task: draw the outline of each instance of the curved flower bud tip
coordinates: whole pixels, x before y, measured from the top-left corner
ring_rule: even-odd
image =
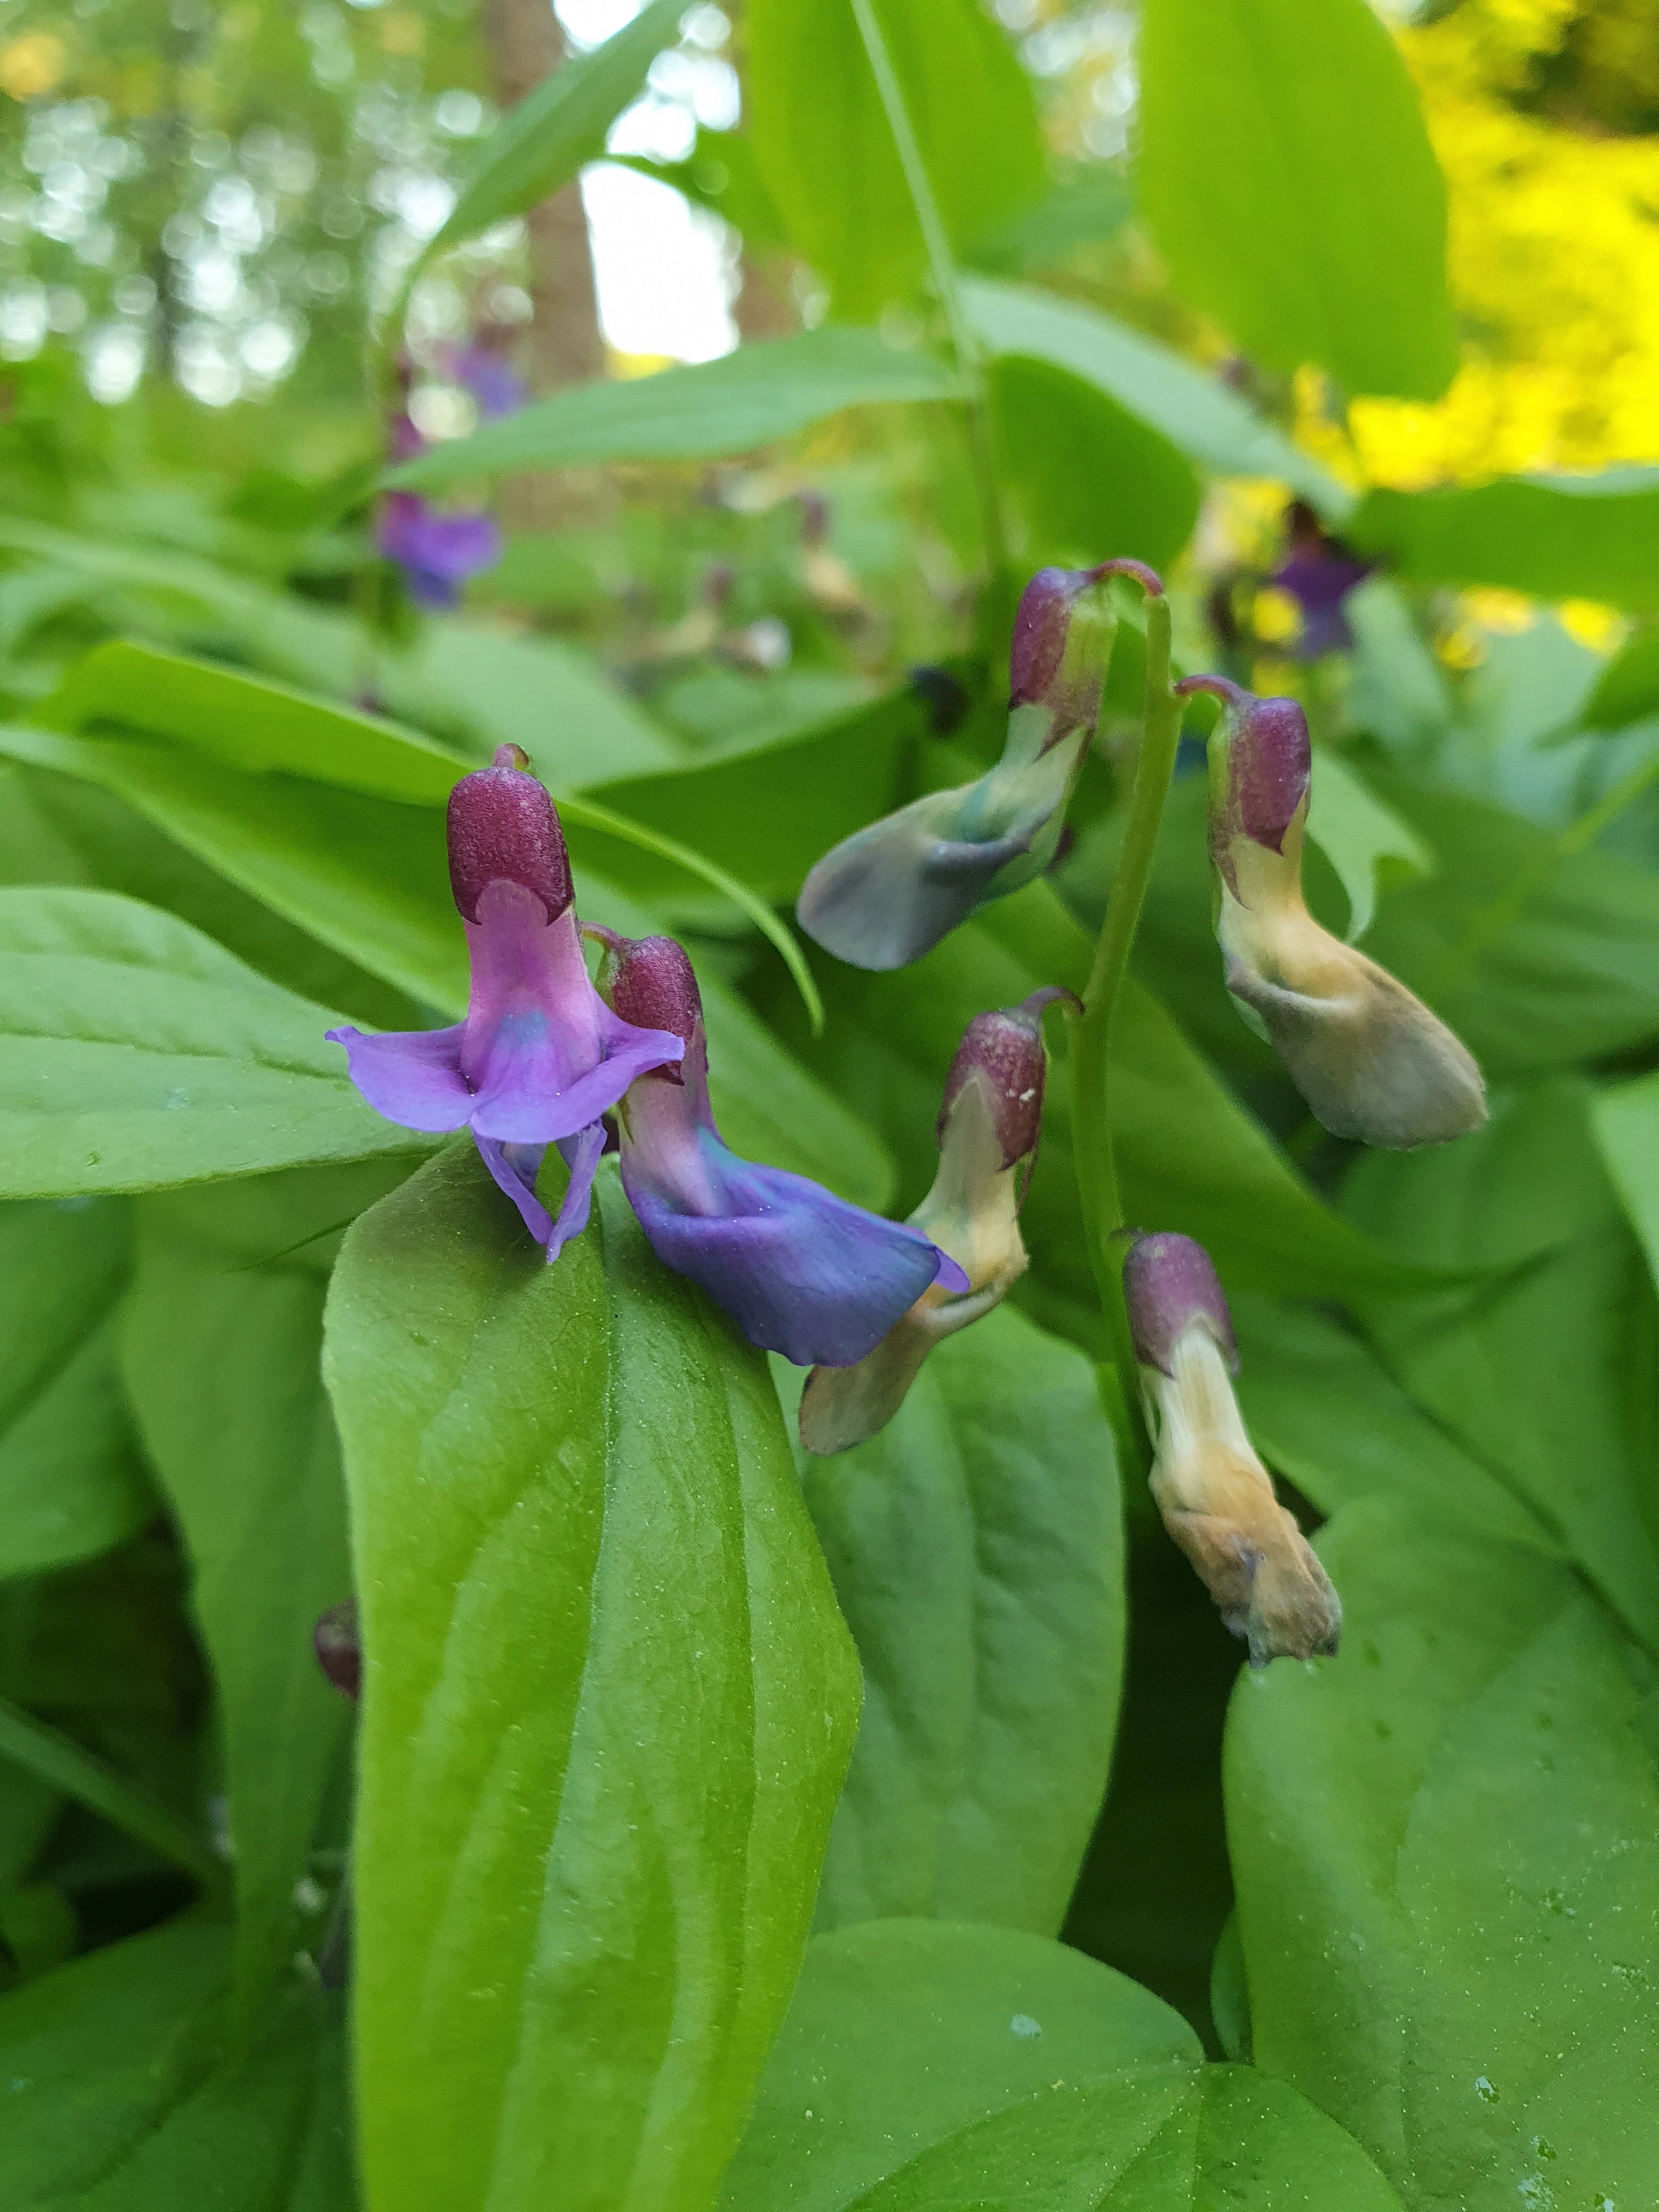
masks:
[[[1257,698],[1222,678],[1194,677],[1176,686],[1180,695],[1206,691],[1222,699],[1223,713],[1211,738],[1210,842],[1217,878],[1216,926],[1227,988],[1247,1023],[1273,1045],[1315,1116],[1333,1134],[1382,1147],[1403,1149],[1449,1139],[1480,1127],[1486,1118],[1485,1085],[1478,1065],[1454,1034],[1394,976],[1314,921],[1304,900],[1300,873],[1313,767],[1305,718],[1296,701]]]
[[[1229,1376],[1238,1363],[1230,1313],[1207,1253],[1189,1237],[1164,1234],[1136,1237],[1124,1264],[1124,1289],[1156,1451],[1150,1486],[1166,1528],[1207,1587],[1229,1631],[1248,1643],[1252,1666],[1263,1666],[1275,1657],[1335,1654],[1342,1613],[1337,1593],[1291,1513],[1282,1507],[1244,1426]]]
[[[982,903],[1018,890],[1043,872],[1054,857],[1072,789],[1095,729],[1117,619],[1109,598],[1096,588],[1114,574],[1132,574],[1151,592],[1162,592],[1155,573],[1137,562],[1113,561],[1088,570],[1044,569],[1027,586],[1016,618],[1011,658],[1012,688],[1007,739],[999,764],[972,784],[929,794],[848,838],[819,860],[805,881],[796,909],[801,928],[835,956],[865,969],[888,970],[920,958]]]
[[[333,1687],[356,1702],[361,1693],[362,1654],[356,1599],[349,1597],[325,1611],[317,1621],[313,1633],[313,1649],[322,1671]]]
[[[550,1260],[587,1222],[592,1176],[605,1141],[602,1117],[641,1073],[682,1058],[685,1043],[676,1033],[638,1029],[617,1016],[592,987],[583,959],[568,859],[556,809],[516,746],[501,748],[492,766],[462,778],[451,793],[447,823],[452,886],[465,930],[471,970],[467,1018],[447,1030],[369,1036],[351,1027],[327,1033],[347,1049],[350,1079],[374,1109],[400,1125],[434,1133],[469,1127],[487,1168]],[[536,1178],[549,1144],[558,1146],[570,1176],[556,1221],[536,1197]]]
[[[902,1316],[865,1358],[854,1365],[815,1367],[800,1400],[799,1434],[807,1452],[830,1456],[869,1439],[896,1413],[932,1347],[1000,1304],[1029,1265],[1018,1222],[1024,1168],[1037,1151],[1046,1072],[1041,1018],[1046,1007],[1060,999],[1079,1005],[1072,992],[1050,986],[1012,1007],[977,1016],[969,1024],[949,1072],[938,1129],[940,1159],[933,1186],[909,1220],[956,1262],[960,1279],[952,1285],[941,1275]]]
[[[601,978],[618,1012],[684,1042],[680,1082],[658,1080],[666,1069],[641,1073],[617,1112],[623,1188],[649,1242],[663,1263],[696,1282],[732,1317],[750,1341],[801,1365],[850,1364],[867,1354],[902,1314],[936,1280],[967,1287],[958,1268],[923,1234],[852,1206],[802,1176],[742,1160],[721,1139],[709,1107],[702,1007],[690,961],[675,940],[659,937],[629,941],[603,932],[607,951]]]

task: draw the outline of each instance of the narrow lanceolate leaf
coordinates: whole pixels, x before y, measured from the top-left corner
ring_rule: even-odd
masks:
[[[657,1267],[607,1173],[594,1227],[550,1269],[521,1236],[469,1147],[455,1147],[366,1216],[349,1234],[330,1293],[327,1370],[345,1445],[366,1662],[357,1867],[356,2022],[363,2167],[371,2212],[470,2212],[556,2197],[562,2212],[692,2212],[711,2197],[796,1975],[857,1707],[856,1668],[802,1504],[766,1368],[689,1285]]]
[[[571,58],[549,76],[501,120],[480,149],[476,166],[423,258],[462,242],[508,217],[521,214],[567,184],[584,164],[602,151],[608,126],[637,94],[655,54],[675,40],[682,0],[653,0],[631,21],[594,52]]]
[[[1445,276],[1446,193],[1410,81],[1388,33],[1365,0],[1147,0],[1140,38],[1140,201],[1183,291],[1217,316],[1249,354],[1274,368],[1318,362],[1351,391],[1431,399],[1443,390],[1457,368],[1455,333]]]
[[[797,1998],[763,2081],[753,2123],[728,2177],[720,2212],[937,2212],[1031,2205],[1074,2212],[1156,2212],[1224,2205],[1240,2212],[1401,2212],[1398,2199],[1356,2142],[1295,2091],[1243,2065],[1207,2065],[1192,2027],[1146,1990],[1073,1949],[998,1929],[895,1920],[819,1938],[811,1948]]]
[[[193,1567],[193,1598],[212,1664],[222,1739],[239,1917],[234,1951],[237,2019],[244,2035],[252,2029],[298,1940],[295,1901],[349,1710],[317,1668],[310,1638],[318,1615],[349,1591],[344,1502],[336,1433],[319,1374],[325,1278],[311,1269],[308,1251],[252,1268],[191,1230],[159,1195],[138,1206],[137,1265],[124,1319],[123,1349],[127,1384],[149,1454],[181,1527]]]
[[[465,439],[441,444],[392,471],[386,481],[397,486],[427,488],[479,477],[620,461],[699,458],[742,452],[794,433],[846,408],[867,404],[939,401],[959,396],[957,380],[931,354],[892,347],[873,331],[833,326],[750,345],[714,362],[668,369],[647,378],[580,386],[501,418]]]
[[[182,921],[123,897],[94,891],[21,888],[0,890],[0,1196],[54,1196],[153,1188],[253,1172],[302,1162],[358,1158],[410,1148],[410,1133],[381,1121],[353,1092],[324,1033],[338,1018],[259,977]]]
[[[135,1533],[154,1510],[154,1497],[136,1461],[114,1358],[112,1315],[126,1276],[128,1231],[125,1207],[112,1201],[23,1204],[0,1208],[0,1576],[37,1572],[92,1556]]]
[[[1058,1932],[1106,1785],[1120,1687],[1124,1620],[1121,1523],[1114,1443],[1088,1360],[1006,1307],[937,1347],[890,1425],[862,1447],[807,1466],[807,1498],[863,1662],[868,1689],[857,1747],[832,1832],[817,1913],[821,1929],[897,1915],[993,1922],[1047,1935]]]

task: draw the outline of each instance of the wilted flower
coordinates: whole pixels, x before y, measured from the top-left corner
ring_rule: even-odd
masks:
[[[707,1089],[707,1049],[700,995],[690,960],[675,940],[659,936],[634,941],[594,928],[608,949],[601,977],[617,1014],[683,1041],[684,1061],[640,1076],[617,1111],[624,1191],[659,1260],[696,1283],[734,1319],[750,1341],[801,1365],[849,1364],[861,1358],[934,1281],[966,1288],[960,1269],[922,1233],[864,1211],[798,1174],[744,1161],[726,1146],[714,1122]]]
[[[1291,1513],[1281,1506],[1244,1427],[1230,1378],[1239,1361],[1229,1309],[1208,1255],[1194,1240],[1172,1233],[1136,1237],[1124,1264],[1123,1286],[1156,1453],[1150,1486],[1166,1528],[1207,1586],[1230,1632],[1247,1641],[1254,1666],[1281,1656],[1304,1659],[1336,1651],[1342,1616],[1338,1595]]]
[[[1041,1018],[1048,1003],[1073,994],[1051,987],[1039,990],[1015,1006],[976,1016],[969,1024],[949,1072],[938,1128],[940,1158],[933,1185],[909,1220],[956,1262],[959,1280],[948,1284],[942,1274],[894,1324],[878,1345],[854,1365],[815,1367],[802,1397],[799,1424],[803,1445],[814,1455],[830,1455],[863,1442],[880,1430],[898,1409],[931,1349],[1000,1304],[1029,1264],[1017,1218],[1040,1131],[1046,1068]]]
[[[447,832],[452,890],[465,928],[472,974],[465,1022],[441,1030],[368,1036],[349,1026],[327,1033],[347,1048],[351,1079],[374,1109],[402,1126],[433,1133],[470,1127],[489,1170],[551,1259],[587,1221],[592,1180],[605,1139],[601,1118],[642,1071],[679,1060],[685,1048],[678,1034],[636,1029],[617,1017],[593,989],[585,967],[568,856],[554,804],[515,746],[501,747],[492,767],[461,778],[449,795]],[[556,1144],[571,1173],[556,1223],[535,1197],[535,1178],[549,1143]]]
[[[1352,646],[1352,637],[1341,605],[1347,593],[1371,573],[1373,564],[1361,559],[1325,530],[1316,513],[1304,501],[1294,501],[1289,513],[1291,539],[1289,556],[1271,576],[1270,583],[1294,600],[1301,625],[1291,645],[1296,658],[1310,660]]]
[[[1273,1045],[1314,1115],[1331,1133],[1381,1147],[1406,1148],[1449,1139],[1479,1127],[1486,1118],[1484,1083],[1477,1063],[1448,1028],[1389,972],[1322,927],[1308,912],[1301,888],[1301,863],[1311,781],[1311,754],[1305,717],[1293,699],[1256,697],[1222,678],[1196,675],[1176,686],[1178,692],[1208,691],[1222,700],[1224,710],[1210,740],[1210,848],[1216,872],[1216,926],[1227,988],[1247,1023]]]
[[[1162,592],[1154,573],[1133,561],[1111,561],[1087,571],[1041,570],[1023,594],[1012,638],[1011,704],[1006,749],[998,765],[972,784],[930,793],[844,841],[819,860],[807,877],[796,907],[801,927],[837,957],[868,969],[905,966],[931,949],[981,904],[1014,891],[1040,874],[1054,858],[1070,794],[1094,732],[1116,623],[1104,580],[1132,574],[1152,592]]]

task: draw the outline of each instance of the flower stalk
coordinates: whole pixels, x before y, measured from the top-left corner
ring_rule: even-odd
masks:
[[[1115,1153],[1111,1097],[1111,1045],[1121,991],[1149,881],[1158,827],[1178,748],[1183,705],[1170,686],[1170,610],[1155,579],[1147,584],[1145,688],[1142,738],[1131,793],[1127,826],[1073,1046],[1073,1097],[1075,1156],[1085,1240],[1121,1388],[1128,1441],[1145,1473],[1152,1465],[1152,1446],[1135,1383],[1137,1363],[1124,1294],[1118,1244],[1126,1225]]]

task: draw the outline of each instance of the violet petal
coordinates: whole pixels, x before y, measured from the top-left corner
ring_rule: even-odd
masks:
[[[554,1222],[534,1193],[536,1179],[546,1146],[508,1145],[474,1132],[474,1141],[488,1170],[497,1185],[514,1203],[532,1237],[545,1247],[555,1232]]]
[[[459,1066],[465,1024],[436,1030],[366,1035],[352,1026],[327,1031],[328,1040],[341,1044],[347,1051],[349,1078],[370,1106],[392,1122],[427,1133],[448,1132],[467,1125],[476,1102]]]

